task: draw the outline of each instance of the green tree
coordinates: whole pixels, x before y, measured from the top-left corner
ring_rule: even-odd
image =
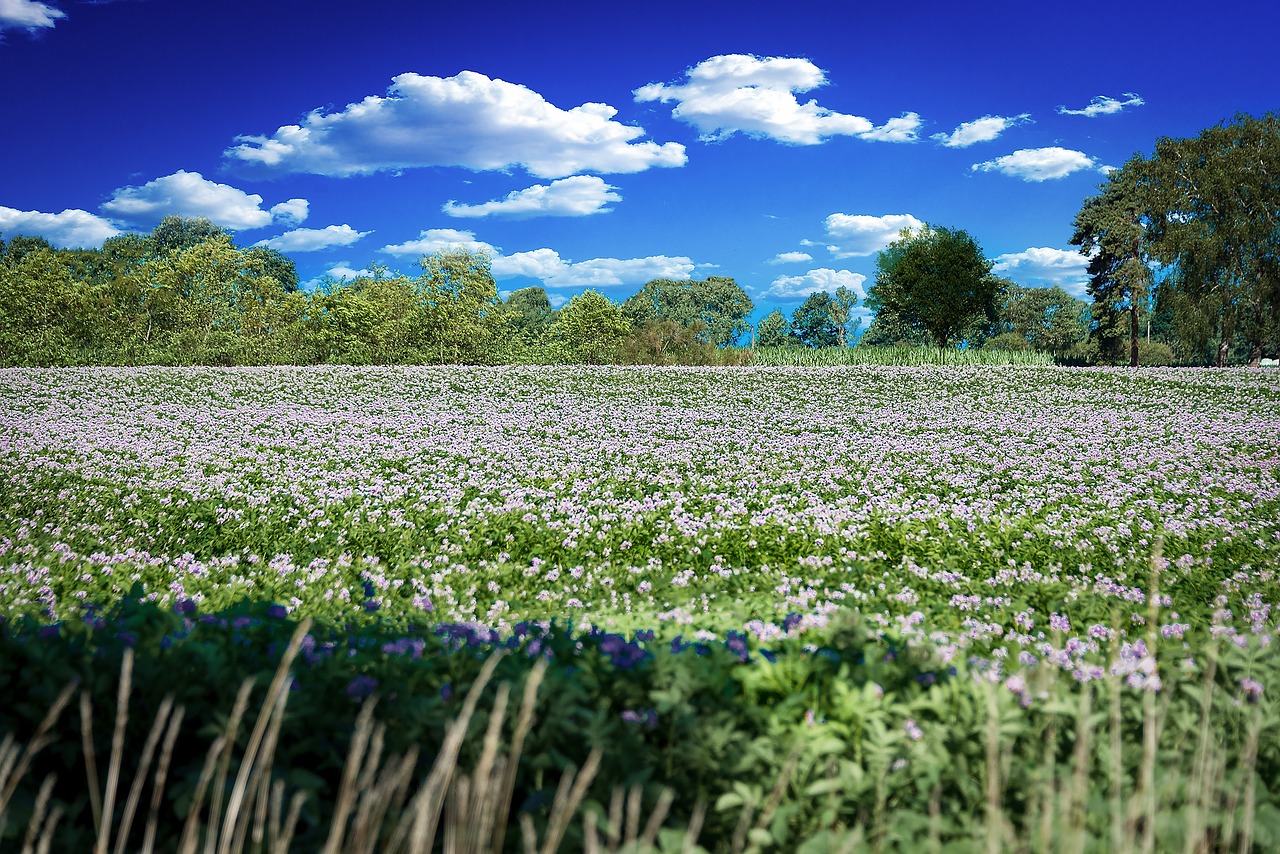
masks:
[[[603,364],[613,361],[618,349],[630,328],[619,307],[606,297],[589,289],[573,297],[559,312],[550,329],[550,335],[561,357],[572,363]]]
[[[549,328],[553,319],[554,313],[547,294],[543,288],[534,286],[520,289],[511,293],[505,302],[510,313],[512,328],[515,334],[526,342],[538,341]]]
[[[503,323],[508,315],[497,309],[499,304],[496,285],[491,270],[491,260],[487,253],[470,251],[460,247],[426,256],[418,263],[423,272],[417,284],[425,313],[425,346],[435,352],[441,362],[476,363],[484,361],[486,348],[504,333]]]
[[[850,329],[851,312],[857,301],[857,295],[846,286],[842,285],[836,289],[828,306],[832,322],[837,328],[839,346],[843,347],[847,345]],[[861,321],[858,318],[852,331],[855,332]]]
[[[1149,199],[1148,184],[1144,174],[1148,164],[1141,156],[1135,156],[1122,168],[1111,172],[1100,193],[1087,199],[1073,220],[1074,232],[1070,242],[1088,257],[1089,291],[1094,303],[1095,332],[1104,356],[1116,349],[1120,328],[1117,315],[1128,314],[1129,366],[1138,367],[1141,312],[1148,307],[1153,278],[1147,228]]]
[[[1025,341],[1031,349],[1060,356],[1088,337],[1089,306],[1057,286],[1046,288],[1025,288],[1008,281],[1003,287],[1004,295],[999,315],[1002,330]]]
[[[839,330],[832,318],[832,307],[834,300],[830,294],[823,292],[812,293],[792,314],[791,333],[802,345],[810,347],[825,347],[834,346],[839,340]]]
[[[85,288],[74,277],[64,256],[46,245],[20,243],[21,253],[6,254],[5,263],[0,263],[0,366],[49,366],[81,363],[81,351],[89,332],[92,310]]]
[[[993,263],[986,259],[976,240],[963,230],[927,225],[918,232],[906,231],[877,256],[877,279],[868,292],[865,305],[877,313],[886,312],[906,328],[927,332],[940,352],[969,330],[993,324],[997,321],[996,303],[1000,293],[1000,280],[989,273]]]
[[[796,346],[799,342],[792,336],[789,322],[780,310],[775,309],[761,321],[757,329],[756,344],[760,347]]]
[[[1280,343],[1280,114],[1269,113],[1260,118],[1239,113],[1232,122],[1208,128],[1195,137],[1183,139],[1160,138],[1151,159],[1126,165],[1145,189],[1149,243],[1156,258],[1173,269],[1171,284],[1183,293],[1182,308],[1194,328],[1206,314],[1214,318],[1218,340],[1215,363],[1221,366],[1228,363],[1234,337],[1242,337],[1250,366],[1257,366],[1265,352]]]
[[[686,325],[700,324],[705,327],[705,336],[718,347],[733,344],[742,336],[750,332],[751,326],[747,319],[754,307],[748,295],[732,278],[712,276],[705,280],[687,280],[655,279],[645,284],[642,289],[622,304],[623,317],[635,327],[657,320],[670,320]]]
[[[204,242],[224,237],[230,242],[230,233],[218,226],[205,217],[190,218],[177,215],[168,215],[151,231],[150,238],[155,254],[162,255],[172,252],[183,250]]]

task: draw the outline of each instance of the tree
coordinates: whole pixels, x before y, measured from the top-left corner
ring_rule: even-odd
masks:
[[[1139,156],[1134,156],[1123,168],[1110,173],[1101,193],[1087,199],[1073,221],[1075,231],[1070,242],[1088,257],[1089,291],[1095,305],[1094,318],[1098,323],[1095,329],[1104,353],[1113,347],[1118,326],[1114,316],[1123,312],[1128,314],[1129,365],[1137,368],[1139,361],[1140,312],[1149,302],[1152,280],[1147,229],[1148,196],[1143,173],[1148,164]]]
[[[606,297],[591,289],[573,297],[559,312],[550,330],[550,335],[561,356],[569,361],[592,364],[604,364],[612,361],[620,344],[628,333],[629,325],[622,315],[620,308]]]
[[[1004,298],[999,314],[1001,327],[1005,332],[1023,340],[1031,349],[1060,356],[1087,336],[1089,312],[1087,304],[1065,292],[1061,287],[1041,288],[1025,288],[1008,281],[1004,287]]]
[[[852,309],[856,304],[858,296],[846,286],[842,285],[836,289],[828,306],[831,319],[838,332],[838,345],[844,348],[847,344]],[[858,319],[855,323],[854,330],[859,326],[862,320]]]
[[[834,301],[830,294],[823,292],[812,293],[792,314],[791,334],[802,344],[809,347],[826,347],[833,346],[839,341],[839,331],[832,319],[832,306]]]
[[[426,346],[435,349],[441,362],[474,363],[483,360],[486,345],[501,334],[499,319],[505,315],[495,310],[499,303],[496,285],[491,272],[491,258],[484,252],[473,252],[460,247],[423,257],[419,263],[423,271],[417,283],[425,311]]]
[[[1000,289],[1000,280],[990,274],[992,263],[985,258],[976,240],[963,230],[927,225],[917,233],[907,230],[878,255],[876,282],[868,292],[865,305],[877,313],[887,312],[906,328],[927,332],[940,352],[973,326],[994,324],[997,319],[996,304]]]
[[[1226,365],[1235,335],[1241,336],[1248,348],[1248,364],[1257,367],[1266,349],[1280,342],[1280,114],[1270,113],[1258,118],[1239,113],[1230,124],[1222,123],[1187,139],[1160,138],[1150,161],[1135,160],[1125,166],[1144,189],[1150,246],[1156,258],[1173,269],[1172,285],[1184,294],[1183,309],[1195,315],[1215,317],[1218,342],[1215,364]]]
[[[622,310],[624,318],[636,328],[654,320],[671,320],[685,325],[702,324],[708,339],[718,347],[733,344],[743,335],[749,333],[751,326],[746,319],[754,308],[752,300],[733,278],[712,276],[705,280],[687,280],[655,279],[645,284],[641,290],[623,303]]]
[[[247,263],[260,273],[273,277],[285,292],[291,293],[299,290],[299,280],[294,261],[272,247],[256,246],[241,251]]]
[[[151,233],[150,238],[156,253],[162,255],[175,251],[180,251],[198,244],[221,237],[231,240],[228,232],[205,217],[189,218],[177,215],[170,215],[163,218]]]
[[[510,314],[511,322],[514,333],[526,342],[536,341],[544,334],[551,324],[554,313],[547,294],[543,288],[534,286],[517,290],[511,293],[505,302]]]
[[[760,347],[770,347],[791,346],[799,343],[791,334],[789,322],[780,310],[775,309],[760,322],[757,329],[756,345]]]

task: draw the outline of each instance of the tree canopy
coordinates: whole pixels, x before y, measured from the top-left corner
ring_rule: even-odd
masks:
[[[876,312],[878,322],[882,313],[905,328],[927,333],[940,351],[976,323],[994,324],[997,319],[997,302],[1002,286],[1001,280],[991,275],[992,262],[986,259],[976,240],[963,230],[927,225],[919,231],[906,230],[876,257],[876,281],[866,295],[865,305]]]
[[[642,289],[622,304],[623,315],[635,328],[655,320],[670,320],[688,326],[700,323],[705,327],[705,334],[712,343],[718,346],[734,344],[751,330],[751,324],[746,320],[755,307],[745,290],[730,277],[712,276],[704,280],[685,280],[655,279],[645,284]]]

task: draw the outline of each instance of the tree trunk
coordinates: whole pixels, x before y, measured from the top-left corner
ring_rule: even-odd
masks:
[[[1262,356],[1262,346],[1261,341],[1256,340],[1251,342],[1248,366],[1251,368],[1256,368],[1260,367]]]
[[[1221,368],[1226,367],[1229,351],[1229,342],[1226,336],[1222,336],[1218,345],[1215,366]]]
[[[1130,316],[1130,367],[1139,367],[1139,327],[1138,308],[1136,298],[1131,297]]]

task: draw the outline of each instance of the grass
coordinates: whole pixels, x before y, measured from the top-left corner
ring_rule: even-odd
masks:
[[[760,367],[827,367],[869,365],[896,366],[917,366],[940,365],[967,366],[1048,365],[1054,364],[1051,354],[1041,352],[971,349],[964,350],[952,348],[944,350],[929,347],[893,346],[889,347],[839,347],[817,348],[789,347],[761,347],[750,350],[750,365]]]

